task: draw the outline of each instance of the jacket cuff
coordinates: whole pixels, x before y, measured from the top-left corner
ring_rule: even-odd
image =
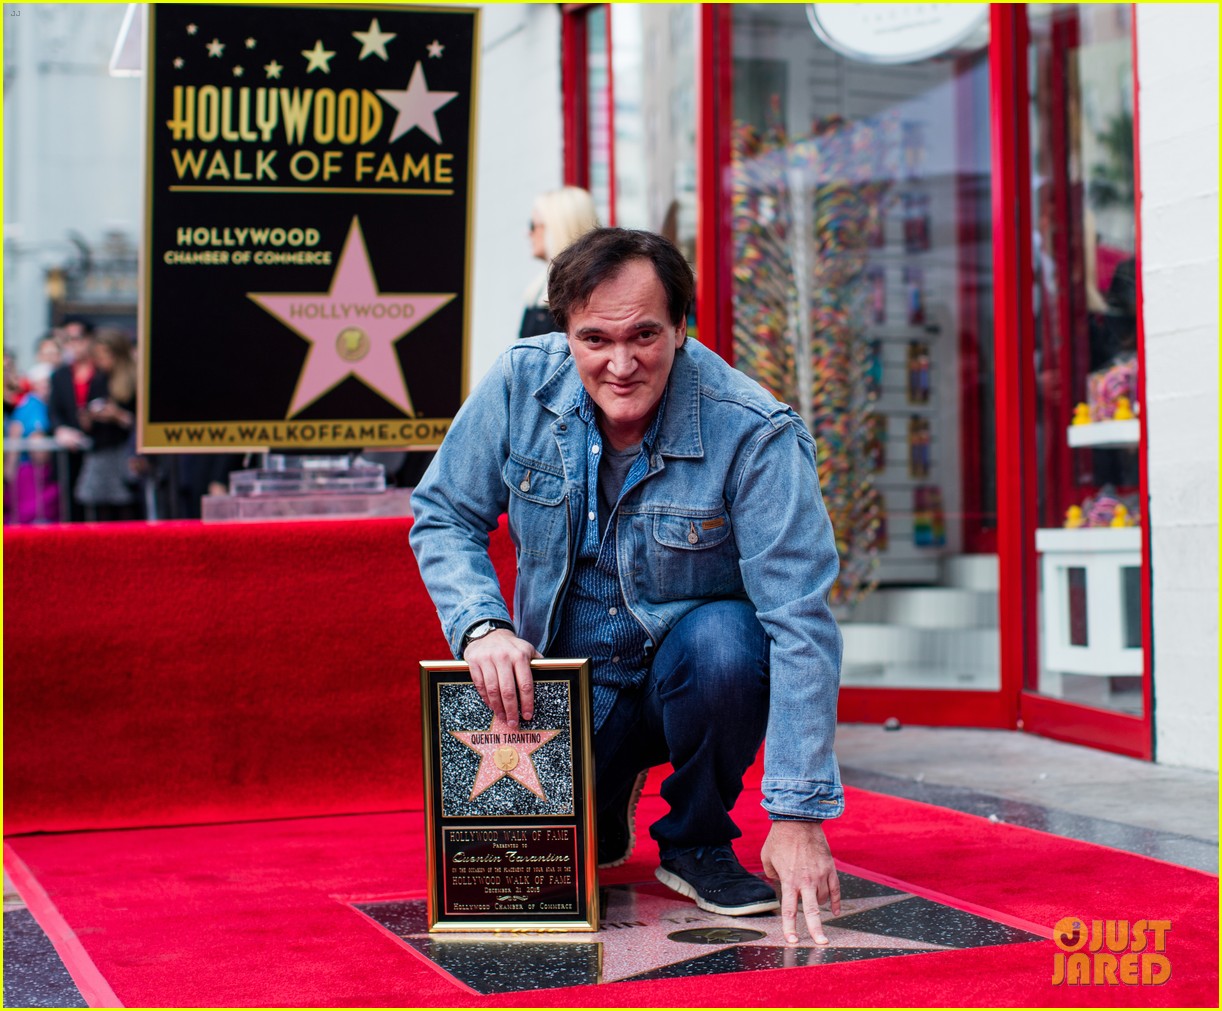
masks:
[[[462,659],[462,641],[467,631],[475,625],[486,620],[501,621],[511,628],[515,628],[503,600],[491,597],[480,597],[464,602],[451,620],[446,629],[446,636],[454,659]]]
[[[764,779],[762,786],[764,797],[761,804],[773,820],[802,820],[821,821],[836,818],[842,815],[844,810],[844,795],[842,785],[835,783]]]

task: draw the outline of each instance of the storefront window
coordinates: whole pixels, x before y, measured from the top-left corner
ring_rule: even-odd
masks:
[[[600,5],[590,9],[586,17],[586,64],[587,76],[585,101],[586,111],[589,176],[588,188],[594,200],[600,221],[607,225],[613,223],[611,182],[612,176],[610,119],[611,115],[608,32],[608,6]]]
[[[587,99],[589,114],[590,189],[602,222],[660,232],[676,243],[694,263],[696,223],[696,55],[698,7],[691,5],[646,4],[611,4],[591,8],[587,16]],[[608,64],[608,31],[611,56]]]
[[[732,205],[733,341],[735,364],[799,410],[818,441],[822,489],[836,529],[843,571],[833,594],[845,635],[843,685],[995,690],[1000,686],[994,491],[992,286],[987,21],[969,46],[911,62],[885,65],[842,56],[815,36],[803,5],[743,5],[734,7],[732,156],[729,176]]]
[[[1028,60],[1031,169],[1034,348],[1035,445],[1038,486],[1036,548],[1040,555],[1041,643],[1038,682],[1028,687],[1052,697],[1136,715],[1142,713],[1141,566],[1138,385],[1132,51],[1130,4],[1028,6],[1030,37]]]

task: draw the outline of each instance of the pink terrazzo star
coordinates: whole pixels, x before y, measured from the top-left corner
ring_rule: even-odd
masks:
[[[499,780],[508,775],[542,799],[546,799],[530,755],[559,734],[560,730],[512,730],[504,719],[494,716],[492,724],[486,731],[451,731],[452,735],[481,756],[481,763],[477,772],[469,800],[473,800]]]
[[[394,344],[455,298],[455,293],[395,293],[379,291],[358,219],[354,216],[328,293],[246,293],[248,297],[311,344],[287,414],[290,418],[352,375],[411,417],[415,414]]]

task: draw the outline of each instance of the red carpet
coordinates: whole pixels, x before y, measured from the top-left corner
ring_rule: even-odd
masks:
[[[4,530],[4,700],[5,832],[52,831],[395,810],[420,806],[419,660],[450,658],[408,543],[408,519],[204,525],[198,523],[74,525],[43,529]],[[511,600],[514,565],[511,541],[502,529],[492,540],[492,554]]]
[[[1134,1006],[1217,1006],[1217,878],[1145,858],[881,795],[850,790],[848,814],[828,829],[838,859],[866,873],[900,881],[909,890],[1000,919],[1050,926],[1067,915],[1092,919],[1169,919],[1170,981],[1160,986],[1052,986],[1053,941],[736,975],[626,983],[478,998],[455,985],[344,904],[348,900],[421,895],[423,882],[422,825],[418,812],[13,838],[8,844],[44,889],[101,975],[127,1006]],[[748,836],[738,844],[744,858],[756,856],[766,825],[750,792],[738,809]],[[647,841],[610,881],[648,880],[656,853]],[[640,809],[641,830],[660,813],[661,800],[647,796]]]

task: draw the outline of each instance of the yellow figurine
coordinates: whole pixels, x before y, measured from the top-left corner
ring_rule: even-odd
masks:
[[[1083,526],[1084,519],[1082,506],[1077,505],[1071,505],[1066,511],[1064,527],[1068,529],[1075,529]]]
[[[1122,504],[1117,504],[1114,511],[1109,525],[1112,527],[1125,527],[1129,526],[1129,516],[1127,508]]]
[[[1122,396],[1117,398],[1116,407],[1113,416],[1113,420],[1121,421],[1124,420],[1133,420],[1135,417],[1129,397]]]
[[[1090,424],[1091,420],[1089,407],[1085,402],[1080,402],[1075,406],[1072,419],[1072,424],[1076,426]]]

